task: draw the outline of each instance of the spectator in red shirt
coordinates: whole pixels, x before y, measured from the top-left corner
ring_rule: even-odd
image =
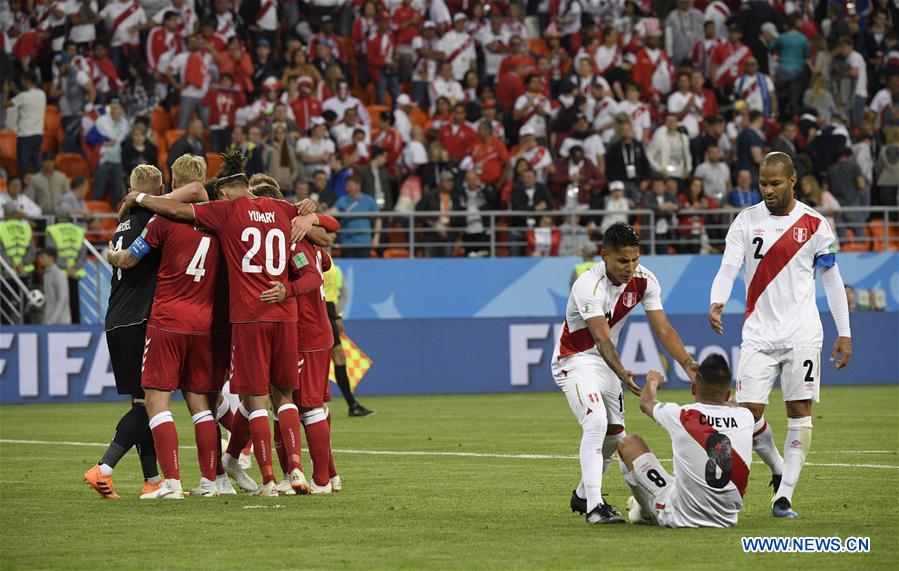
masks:
[[[227,44],[227,49],[222,53],[218,65],[220,74],[228,73],[232,75],[235,85],[246,93],[251,93],[254,88],[252,81],[254,70],[252,60],[249,54],[244,50],[242,42],[238,36],[233,36]]]
[[[312,126],[311,122],[313,117],[317,117],[321,115],[322,111],[322,102],[313,95],[313,80],[308,76],[303,76],[298,79],[296,84],[299,89],[298,97],[289,100],[289,104],[294,115],[296,121],[300,128],[304,133],[309,131]]]
[[[509,152],[505,145],[495,137],[493,125],[490,121],[483,121],[479,123],[477,132],[479,139],[472,149],[472,156],[475,170],[484,184],[496,188],[500,188],[508,177],[510,169]]]
[[[377,31],[368,40],[366,46],[366,56],[369,76],[371,80],[375,82],[376,102],[382,105],[385,101],[385,90],[390,92],[392,99],[396,99],[399,92],[399,85],[396,72],[397,66],[395,56],[395,39],[393,34],[390,30],[390,17],[386,11],[379,13]]]
[[[511,112],[517,99],[527,91],[525,84],[524,79],[528,72],[529,66],[526,62],[518,61],[516,65],[508,72],[504,74],[501,73],[498,82],[496,97],[500,105],[505,112]]]
[[[378,7],[374,0],[366,0],[363,5],[359,14],[354,20],[351,36],[358,66],[359,79],[360,85],[367,85],[369,80],[367,61],[367,45],[370,38],[376,34],[377,30],[377,15]]]
[[[391,175],[395,175],[396,171],[396,165],[403,150],[404,146],[401,136],[395,128],[395,118],[393,113],[388,111],[384,111],[379,114],[377,129],[372,133],[371,140],[371,146],[383,149],[387,154],[387,168]]]
[[[453,109],[452,122],[442,127],[439,133],[439,140],[446,150],[451,160],[460,161],[471,154],[474,146],[478,139],[478,137],[474,130],[466,123],[466,109],[464,104],[457,103]]]
[[[225,150],[230,142],[231,126],[236,124],[236,110],[247,105],[245,93],[234,84],[233,76],[228,72],[221,75],[219,84],[213,85],[204,98],[203,105],[209,109],[209,121],[211,140],[211,151],[220,153]]]

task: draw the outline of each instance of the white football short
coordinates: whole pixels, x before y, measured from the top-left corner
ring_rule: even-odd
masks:
[[[575,355],[560,360],[554,360],[551,367],[554,381],[564,392],[572,412],[582,424],[589,408],[598,411],[600,406],[604,408],[609,425],[624,425],[624,406],[622,385],[618,378],[601,357],[582,355]]]
[[[757,403],[766,404],[776,378],[780,376],[784,402],[810,400],[819,403],[821,378],[820,359],[821,349],[817,347],[803,347],[784,349],[763,349],[748,347],[742,347],[740,356],[736,387],[736,400],[740,403]]]

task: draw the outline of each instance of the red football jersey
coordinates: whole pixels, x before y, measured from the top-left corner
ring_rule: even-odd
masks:
[[[317,286],[297,296],[298,322],[298,351],[317,351],[330,349],[334,342],[333,334],[326,308],[324,287],[322,273],[331,267],[330,257],[327,252],[305,240],[299,242],[293,260],[300,272],[310,267],[315,273]]]
[[[155,215],[146,225],[143,235],[145,241],[150,247],[161,250],[161,260],[153,302],[148,325],[170,331],[194,334],[206,334],[210,332],[213,311],[214,293],[218,280],[220,244],[216,237],[189,224],[174,222]]]
[[[296,216],[296,207],[288,202],[263,197],[251,199],[245,196],[232,201],[221,200],[203,204],[193,205],[196,223],[208,229],[219,238],[226,262],[230,294],[230,323],[277,322],[296,322],[296,305],[292,303],[270,304],[261,301],[260,296],[262,292],[272,287],[271,281],[279,281],[288,287],[288,263],[290,248],[291,220]]]

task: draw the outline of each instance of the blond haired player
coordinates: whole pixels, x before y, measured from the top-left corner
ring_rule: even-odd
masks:
[[[119,420],[112,440],[99,462],[84,474],[84,480],[105,499],[120,499],[113,486],[112,473],[117,463],[133,447],[137,448],[145,481],[141,494],[152,493],[163,484],[158,472],[153,439],[144,400],[145,394],[141,386],[141,365],[148,320],[156,286],[160,257],[158,252],[149,255],[139,267],[113,270],[109,302],[105,321],[106,339],[118,393],[131,395],[131,409]],[[123,214],[113,237],[113,245],[119,249],[127,249],[138,239],[153,214],[146,209],[137,208]],[[134,168],[130,176],[130,189],[150,195],[160,195],[164,189],[162,173],[155,166],[143,164]]]
[[[729,228],[721,266],[711,288],[709,320],[714,331],[723,335],[721,313],[731,294],[733,283],[742,265],[747,286],[746,306],[736,390],[736,402],[752,411],[755,420],[753,448],[772,470],[772,514],[776,517],[798,517],[792,506],[792,497],[811,444],[812,432],[811,403],[819,401],[821,380],[820,354],[823,342],[823,330],[815,299],[815,275],[820,272],[829,307],[839,333],[830,358],[838,371],[848,364],[852,351],[848,304],[843,281],[836,263],[836,240],[826,219],[813,209],[793,197],[797,178],[792,160],[785,153],[775,152],[767,154],[761,163],[759,185],[763,202],[742,210]],[[779,376],[787,411],[787,434],[782,458],[774,442],[772,431],[763,416],[775,379]]]

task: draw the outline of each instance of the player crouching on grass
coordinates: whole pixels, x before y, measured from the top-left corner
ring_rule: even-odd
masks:
[[[566,309],[563,331],[554,351],[552,370],[554,380],[564,393],[571,409],[583,430],[580,446],[581,482],[572,493],[570,504],[572,511],[585,514],[587,524],[623,523],[620,514],[602,499],[602,480],[620,441],[625,437],[622,383],[635,394],[640,394],[640,390],[633,380],[633,374],[622,366],[616,347],[626,319],[637,303],[641,303],[655,336],[692,379],[698,366],[686,351],[678,334],[670,325],[662,308],[660,285],[655,276],[639,263],[641,243],[633,228],[624,223],[615,223],[605,231],[600,255],[603,260],[580,276],[572,286]]]
[[[230,149],[221,154],[223,165],[216,182],[216,189],[224,200],[198,205],[187,205],[160,198],[131,193],[125,198],[128,204],[139,204],[167,218],[185,222],[195,222],[219,238],[228,270],[230,319],[232,324],[231,391],[240,395],[247,414],[236,414],[232,424],[232,440],[248,432],[253,444],[254,453],[264,481],[253,494],[259,496],[277,496],[276,481],[272,467],[271,429],[268,420],[268,407],[270,398],[279,417],[281,434],[289,457],[300,456],[299,444],[300,416],[291,394],[299,387],[296,360],[296,304],[266,304],[259,299],[259,292],[277,282],[287,285],[289,241],[302,239],[309,227],[320,223],[317,216],[286,202],[253,195],[249,190],[248,180],[243,170],[246,158],[238,151]],[[299,232],[292,232],[292,220],[300,214]]]
[[[116,250],[111,245],[107,258],[111,264],[124,269],[132,268],[154,248],[162,253],[150,318],[148,323],[141,374],[141,384],[146,394],[146,403],[157,454],[165,479],[164,485],[153,491],[142,495],[140,499],[181,499],[183,495],[181,486],[177,432],[170,409],[170,392],[181,388],[193,419],[202,483],[192,494],[208,497],[218,496],[220,492],[235,493],[224,475],[222,483],[217,481],[220,442],[213,410],[217,409],[217,401],[225,376],[222,359],[214,356],[211,333],[215,289],[220,281],[220,248],[218,238],[191,225],[173,222],[154,215],[142,233],[127,250]],[[202,183],[206,173],[206,163],[202,157],[182,155],[172,165],[173,186],[178,189],[190,183]]]
[[[655,523],[666,528],[731,527],[737,523],[748,481],[752,450],[753,417],[749,411],[730,402],[731,371],[721,355],[714,354],[704,359],[697,372],[691,388],[696,403],[683,406],[658,402],[657,389],[664,381],[662,375],[654,371],[649,372],[641,394],[640,409],[668,431],[671,438],[674,460],[674,475],[668,474],[640,435],[630,435],[619,444],[618,453],[627,470],[623,477],[635,495],[628,499],[628,520],[632,523]]]

